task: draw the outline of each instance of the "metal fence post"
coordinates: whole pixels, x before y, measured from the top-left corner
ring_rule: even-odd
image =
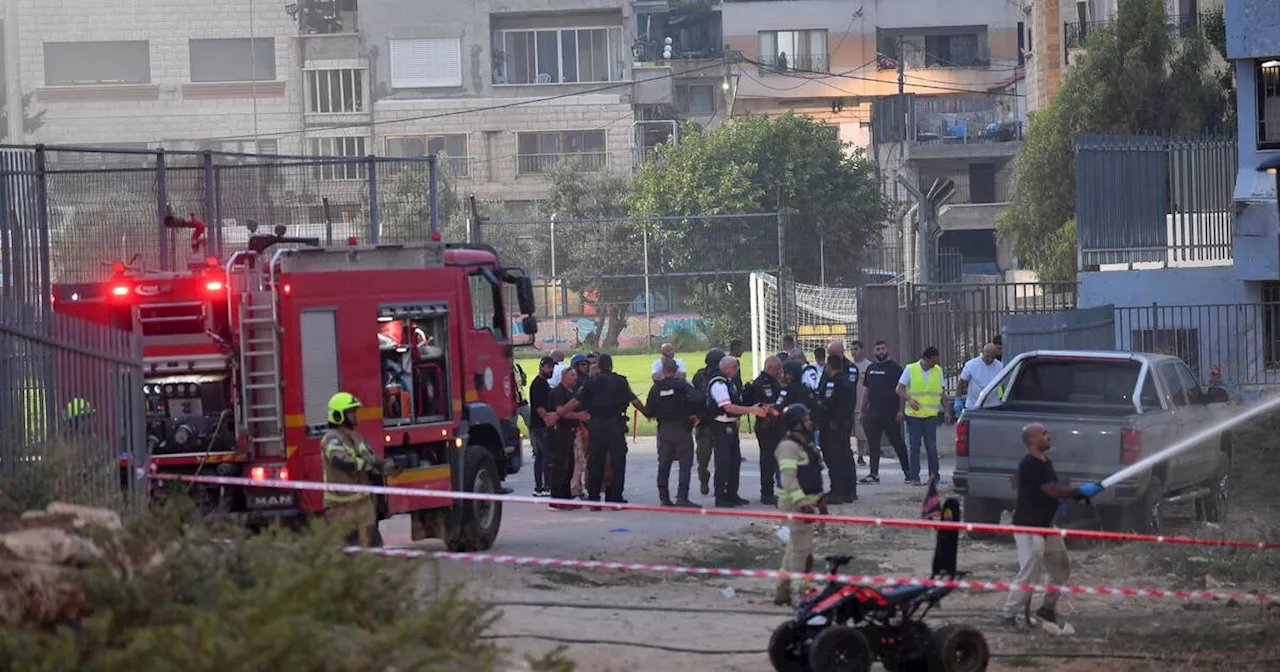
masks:
[[[215,215],[216,182],[213,156],[211,151],[205,151],[203,155],[204,211],[204,218],[208,224],[206,256],[212,256],[222,259],[222,220]]]
[[[157,238],[159,245],[159,258],[161,270],[170,270],[169,249],[169,243],[165,223],[167,212],[167,195],[165,151],[161,149],[156,151],[156,186],[157,208]]]
[[[42,313],[52,311],[52,297],[49,230],[47,178],[46,167],[46,151],[43,146],[36,146],[34,161],[36,172],[36,218],[38,230],[37,234],[39,250],[39,285],[40,297],[32,303],[40,313],[40,317],[48,317]]]
[[[439,239],[440,234],[440,220],[438,206],[438,188],[437,179],[438,161],[436,156],[428,156],[429,182],[430,227],[431,240]]]
[[[652,326],[651,303],[650,269],[649,258],[649,240],[647,224],[642,224],[642,241],[644,261],[644,293],[645,295],[644,304],[646,324],[646,351],[650,350],[653,342]]]
[[[368,182],[370,244],[379,244],[380,236],[378,214],[377,164],[375,155],[369,155],[366,160],[367,164]]]

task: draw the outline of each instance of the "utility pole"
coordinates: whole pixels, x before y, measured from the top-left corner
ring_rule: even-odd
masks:
[[[10,144],[22,144],[25,139],[24,119],[25,115],[21,82],[20,45],[19,40],[17,0],[5,0],[3,33],[4,39],[5,83],[7,126],[6,142]]]
[[[899,157],[901,162],[905,163],[905,138],[908,131],[910,116],[906,105],[904,79],[905,71],[905,39],[900,34],[897,41],[897,68],[898,102],[899,108],[903,116],[903,125],[900,137]]]

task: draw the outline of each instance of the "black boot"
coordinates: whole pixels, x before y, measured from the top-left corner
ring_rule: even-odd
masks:
[[[661,505],[670,507],[675,505],[672,501],[669,496],[669,492],[667,488],[660,488],[658,489]]]

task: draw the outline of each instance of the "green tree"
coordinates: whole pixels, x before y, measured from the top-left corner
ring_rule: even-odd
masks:
[[[27,134],[33,133],[43,126],[43,119],[45,111],[41,110],[31,113],[33,93],[28,93],[23,96],[24,130]],[[9,139],[7,135],[8,114],[7,93],[0,85],[0,138],[7,142],[16,142]],[[3,63],[0,58],[0,67]]]
[[[425,163],[412,162],[398,163],[383,162],[378,164],[380,184],[385,185],[379,192],[379,225],[381,240],[385,242],[414,242],[428,239],[430,231],[431,206],[430,199],[430,171]],[[466,202],[457,189],[456,178],[449,169],[441,169],[437,172],[437,197],[442,240],[459,243],[466,240]],[[440,154],[437,165],[445,167],[450,165],[446,155]],[[367,202],[364,211],[368,216]]]
[[[1011,206],[997,217],[997,237],[1012,243],[1015,253],[1039,273],[1044,281],[1073,281],[1076,272],[1074,154],[1075,139],[1082,133],[1116,134],[1146,132],[1180,133],[1229,130],[1228,96],[1211,64],[1210,43],[1199,34],[1182,37],[1171,35],[1162,0],[1122,0],[1111,22],[1090,33],[1087,52],[1067,71],[1061,90],[1048,106],[1032,115],[1024,145],[1014,165]]]
[[[619,337],[626,325],[633,301],[644,293],[644,229],[633,222],[600,222],[594,220],[627,217],[628,177],[614,172],[591,170],[582,161],[567,159],[556,162],[548,174],[551,186],[546,197],[537,204],[538,219],[557,220],[554,250],[556,275],[564,280],[566,289],[582,295],[584,304],[594,310],[596,346],[608,350],[616,349]],[[546,241],[545,249],[551,250],[550,239]],[[538,236],[546,236],[548,232],[539,232]]]

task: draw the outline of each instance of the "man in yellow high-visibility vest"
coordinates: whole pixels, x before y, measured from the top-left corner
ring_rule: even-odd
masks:
[[[920,480],[920,449],[923,442],[926,450],[930,480],[939,478],[939,460],[937,446],[937,430],[943,410],[946,406],[946,397],[943,387],[943,371],[938,365],[939,349],[930,345],[923,352],[919,361],[906,365],[895,390],[905,404],[904,411],[909,440],[909,461],[907,482],[915,486],[927,483]]]

